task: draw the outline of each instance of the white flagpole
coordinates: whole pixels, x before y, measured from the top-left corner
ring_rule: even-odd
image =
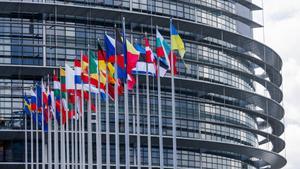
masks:
[[[31,130],[30,131],[31,139],[30,137],[31,141],[31,149],[30,147],[31,151],[31,159],[30,157],[31,161],[31,169],[35,168],[34,167],[34,155],[33,157],[34,152],[33,137],[33,133],[34,135],[33,130],[33,113],[35,112],[31,112],[31,116],[30,121],[31,122],[30,126],[31,124],[30,128]]]
[[[125,159],[126,169],[129,169],[130,167],[130,155],[129,134],[129,121],[128,98],[128,87],[127,68],[127,64],[125,61],[124,65],[126,74],[126,79],[124,85],[125,90],[124,94],[125,110]],[[123,42],[126,46],[127,41],[126,43],[125,28],[125,19],[124,16],[122,20],[123,28]],[[125,52],[124,55],[126,55]],[[128,51],[123,51],[126,52]],[[126,60],[127,62],[127,57]]]
[[[66,89],[66,107],[67,105],[66,110],[67,108],[66,113],[66,131],[65,129],[66,136],[66,140],[65,144],[66,146],[66,168],[68,169],[70,168],[69,164],[70,166],[70,155],[69,146],[70,142],[69,137],[70,132],[69,129],[69,110],[70,112],[68,105],[68,92]],[[67,75],[65,73],[65,79]],[[67,80],[66,83],[67,85]]]
[[[70,122],[71,132],[70,130],[71,137],[71,141],[69,143],[71,144],[71,148],[70,155],[71,155],[70,168],[74,169],[75,167],[75,143],[74,145],[75,139],[74,141],[75,137],[75,128],[74,130],[75,125],[74,124],[76,119],[74,121],[74,117],[76,118],[76,107],[75,102],[74,103],[74,115],[72,115],[71,119],[70,117]],[[76,100],[76,99],[75,92],[76,94],[75,85],[75,80],[74,82],[74,102]]]
[[[97,69],[98,73],[98,85],[99,97],[100,98],[96,97],[96,101],[97,99],[100,101],[96,102],[96,125],[97,129],[96,136],[97,139],[96,144],[97,149],[96,153],[97,161],[97,169],[101,169],[102,167],[102,157],[101,152],[102,144],[101,133],[102,135],[101,128],[101,88],[100,84],[101,86],[100,80],[101,82],[101,73],[99,69],[100,65],[99,64],[99,57],[98,60],[98,65]],[[99,39],[97,43],[100,43]]]
[[[25,169],[28,169],[28,146],[27,133],[28,135],[27,126],[27,116],[26,112],[24,112],[25,124],[24,123],[25,133]],[[23,107],[25,107],[25,105],[23,102]]]
[[[114,88],[115,100],[114,104],[115,108],[115,146],[116,164],[116,169],[119,169],[120,167],[120,156],[119,139],[119,108],[118,89],[119,84],[118,81],[118,77],[117,60],[117,45],[116,43],[115,45],[115,61],[114,65],[115,69],[115,83]],[[115,42],[117,43],[117,28],[115,24]]]
[[[71,138],[69,142],[70,145],[71,143],[71,148],[69,153],[71,157],[70,158],[71,160],[69,162],[69,168],[70,168],[74,169],[75,165],[75,161],[74,163],[75,158],[74,155],[75,157],[74,149],[75,151],[74,141],[75,143],[74,137],[75,139],[74,133],[75,135],[74,128],[74,116],[76,116],[76,108],[74,103],[74,111],[75,115],[72,115],[70,119],[69,118],[70,122],[70,130],[69,132],[71,136]],[[75,89],[74,87],[74,91],[76,92]],[[75,93],[74,92],[74,97],[75,97]],[[76,99],[76,98],[73,99],[77,100]]]
[[[81,108],[82,112],[80,120],[81,124],[81,130],[80,128],[81,134],[80,142],[81,148],[80,158],[81,166],[80,164],[81,168],[81,169],[85,169],[85,127],[84,122],[85,118],[84,120],[85,115],[84,104],[84,85],[82,81],[81,82]],[[81,51],[81,53],[81,67],[82,69],[82,65],[83,55]]]
[[[77,99],[77,83],[75,82],[75,108],[74,107],[75,115],[74,134],[75,134],[74,139],[75,148],[74,151],[74,161],[72,162],[73,164],[73,169],[78,169],[78,123],[77,125],[79,116],[78,114],[79,114]]]
[[[45,124],[44,120],[45,120],[44,112],[45,114],[44,110],[43,95],[43,91],[45,87],[44,84],[43,78],[42,77],[41,84],[41,97],[42,113],[42,125],[41,129],[42,141],[42,158],[41,156],[42,160],[42,169],[45,169],[46,158],[45,157],[46,153],[45,152]]]
[[[52,120],[50,114],[50,105],[48,105],[47,113],[48,117],[48,169],[52,169],[52,138],[51,140],[52,136]],[[47,80],[48,85],[47,87],[47,91],[48,95],[52,94],[50,92],[50,84],[49,75],[48,73]],[[47,101],[49,98],[48,96]],[[48,102],[47,105],[49,102],[48,100]]]
[[[173,167],[176,169],[177,169],[177,151],[176,134],[176,119],[175,102],[175,90],[174,73],[174,68],[173,63],[174,65],[174,61],[173,57],[174,57],[172,49],[172,39],[171,42],[171,79],[172,97],[172,130],[172,136],[173,142],[172,140],[173,146]],[[172,17],[170,20],[170,38],[171,40],[172,32],[171,26],[172,22]]]
[[[140,132],[140,118],[139,101],[139,76],[137,72],[136,77],[136,104],[137,120],[137,163],[138,169],[141,169],[141,149]],[[137,71],[138,73],[138,70]]]
[[[75,85],[75,78],[73,83],[72,81],[73,84],[74,82],[74,105],[72,105],[74,110],[73,109],[74,113],[74,116],[73,114],[69,120],[70,120],[70,130],[69,132],[71,136],[71,138],[69,142],[70,145],[71,143],[71,148],[69,153],[71,157],[70,158],[71,160],[69,162],[69,168],[70,168],[74,169],[75,165],[75,151],[74,153],[75,148],[74,141],[75,143],[74,137],[75,139],[75,131],[74,126],[75,128],[74,121],[74,117],[76,117],[76,108],[75,101],[76,103],[75,99],[76,101],[75,92],[76,94]],[[73,75],[74,77],[75,75],[75,71]],[[72,111],[71,113],[73,113]]]
[[[39,137],[38,139],[39,135],[38,122],[38,113],[36,113],[36,168],[39,168],[39,144],[38,146],[39,139],[38,141]],[[38,110],[38,106],[37,102],[38,98],[37,92],[36,93],[37,98],[36,96],[36,102],[37,108]],[[37,89],[35,90],[37,91]]]
[[[87,142],[88,144],[88,149],[87,154],[88,152],[88,169],[92,169],[92,163],[93,159],[92,154],[93,150],[92,149],[92,134],[91,117],[91,100],[92,102],[91,93],[90,74],[90,67],[88,67],[88,71],[89,91],[88,110],[87,118],[88,122],[87,123],[88,131],[87,135],[88,133],[88,138]],[[90,55],[89,51],[90,53],[89,44],[88,47],[88,60],[89,62],[87,63],[90,63]]]
[[[162,118],[161,101],[161,90],[160,75],[160,71],[159,69],[160,63],[159,59],[157,63],[158,67],[157,76],[158,82],[157,80],[158,88],[158,106],[159,122],[159,145],[160,161],[160,168],[162,169],[164,166],[164,162],[163,158],[164,160],[163,151],[163,139],[162,122]]]
[[[61,145],[60,150],[61,150],[60,157],[61,158],[60,163],[62,169],[65,169],[65,136],[63,120],[63,105],[62,90],[61,92],[62,88],[61,79],[61,73],[60,75],[60,124],[61,122],[60,127],[60,137],[61,135],[60,142],[60,147]],[[60,69],[61,71],[61,66]]]
[[[56,118],[57,113],[56,110],[57,112],[56,107],[56,103],[54,103],[54,114],[55,112],[54,121],[54,168],[57,169],[58,169],[59,165],[58,166],[59,161],[59,157],[58,144],[59,144],[58,137],[58,128],[59,122],[57,122],[57,116]],[[52,101],[56,102],[56,99],[54,94],[53,93],[54,99],[53,97]]]
[[[160,61],[158,57],[157,59],[157,82],[158,98],[158,107],[159,123],[159,145],[160,161],[160,168],[162,169],[164,166],[164,161],[163,144],[163,139],[162,122],[162,118],[161,101],[161,90],[160,73]],[[158,31],[158,27],[156,25],[156,32]]]
[[[146,93],[147,109],[146,107],[147,113],[147,137],[148,153],[148,165],[151,169],[152,161],[152,154],[151,156],[152,152],[150,151],[152,151],[151,140],[151,124],[150,117],[151,119],[150,111],[150,107],[149,98],[150,100],[149,91],[149,81],[148,68],[148,64],[146,61]],[[145,33],[145,37],[147,37],[147,33]]]
[[[107,73],[106,80],[106,101],[105,99],[106,103],[105,104],[106,108],[105,112],[106,118],[105,116],[106,120],[105,119],[106,123],[106,131],[105,129],[106,133],[106,166],[107,164],[106,168],[109,169],[110,169],[110,152],[109,154],[110,150],[110,137],[109,120],[109,98],[108,94],[109,96],[108,85],[109,85],[108,78],[108,65],[107,67],[108,62],[106,60],[106,75]],[[106,36],[106,31],[105,34]]]
[[[100,169],[101,166],[99,165],[100,161],[100,156],[101,158],[99,150],[100,143],[101,145],[100,138],[101,136],[99,128],[99,123],[100,117],[99,119],[100,113],[98,111],[98,106],[100,98],[98,98],[101,95],[100,92],[100,76],[97,77],[99,77],[98,80],[98,87],[99,96],[98,95],[98,94],[96,94],[95,101],[96,111],[95,116],[96,114],[96,135],[95,133],[96,137],[96,162],[97,160],[96,165],[97,169]],[[99,73],[98,74],[99,76]]]

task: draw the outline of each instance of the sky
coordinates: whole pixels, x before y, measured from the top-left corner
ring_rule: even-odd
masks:
[[[285,134],[281,137],[286,139],[286,149],[281,154],[286,156],[288,162],[284,169],[296,169],[300,168],[300,100],[299,95],[300,97],[300,0],[264,0],[264,7],[265,43],[276,51],[281,57],[283,61],[283,67],[282,71],[283,77],[283,88],[284,96],[283,105],[285,109],[285,117],[286,127]],[[262,41],[262,29],[255,34],[257,39]]]

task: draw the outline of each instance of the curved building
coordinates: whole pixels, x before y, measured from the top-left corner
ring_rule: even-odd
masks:
[[[36,161],[36,152],[40,157],[43,152],[35,148],[31,151],[30,141],[26,142],[25,138],[30,140],[30,135],[25,134],[30,130],[22,112],[24,94],[35,82],[65,63],[72,63],[76,56],[80,56],[80,52],[87,49],[96,50],[98,37],[103,43],[103,36],[105,32],[113,36],[114,25],[121,26],[121,18],[126,17],[126,31],[129,40],[138,42],[147,31],[153,51],[155,47],[155,28],[157,24],[163,36],[169,41],[169,18],[173,17],[173,22],[186,45],[185,65],[178,57],[178,73],[175,77],[175,99],[176,121],[172,120],[171,75],[161,79],[161,94],[157,89],[157,79],[151,77],[148,91],[143,74],[138,77],[138,88],[129,93],[129,117],[124,117],[124,104],[119,104],[119,127],[118,131],[119,151],[116,151],[115,137],[116,133],[115,126],[114,102],[110,101],[111,106],[103,107],[101,111],[101,157],[100,164],[95,155],[91,161],[94,168],[100,167],[107,168],[176,168],[227,169],[282,168],[286,163],[286,159],[279,154],[285,147],[285,142],[280,136],[284,133],[282,98],[282,78],[281,74],[282,60],[276,52],[267,46],[253,39],[253,29],[263,27],[252,18],[252,12],[263,8],[249,0],[73,0],[0,0],[0,164],[0,168],[32,168],[39,167],[54,168],[62,164],[53,151],[49,153],[45,150],[45,159],[50,153],[52,157],[43,164],[41,157]],[[125,130],[129,131],[129,157],[125,156]],[[70,166],[79,169],[82,165],[70,160]],[[174,140],[176,144],[176,156],[173,156]],[[125,129],[125,120],[129,120],[129,128]],[[87,168],[89,160],[87,155],[84,164]],[[124,99],[120,97],[118,102],[122,103]],[[172,138],[175,129],[176,139]],[[96,144],[94,135],[92,142]],[[40,142],[39,147],[44,147]],[[110,113],[106,113],[107,107]]]

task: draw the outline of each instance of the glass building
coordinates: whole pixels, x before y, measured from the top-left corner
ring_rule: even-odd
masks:
[[[114,103],[110,100],[109,113],[102,107],[101,112],[101,160],[99,164],[94,154],[92,160],[93,168],[131,168],[135,169],[158,168],[244,169],[265,168],[281,168],[286,164],[286,160],[280,153],[285,147],[285,143],[281,136],[284,131],[284,110],[281,104],[283,95],[281,90],[282,80],[281,72],[282,60],[276,52],[267,46],[253,39],[253,29],[263,27],[252,18],[253,11],[263,10],[260,6],[249,0],[85,0],[0,0],[0,159],[0,169],[21,168],[62,168],[60,160],[56,161],[53,152],[43,167],[42,158],[36,159],[42,152],[35,145],[42,147],[40,137],[31,148],[30,142],[26,145],[25,134],[31,130],[22,112],[24,95],[35,82],[65,63],[72,63],[82,50],[97,50],[97,37],[103,42],[104,33],[114,36],[114,24],[121,28],[121,18],[126,17],[126,31],[128,38],[133,42],[140,42],[145,32],[147,32],[153,48],[155,48],[155,25],[169,42],[169,20],[171,16],[186,46],[185,66],[178,58],[178,74],[175,78],[175,104],[176,124],[172,119],[171,85],[170,72],[166,77],[161,79],[161,99],[158,100],[157,79],[150,77],[149,90],[142,75],[138,77],[139,83],[136,89],[129,93],[129,118],[124,117],[124,97],[119,97],[119,117],[118,126],[119,150],[117,155],[115,140],[116,136],[115,123]],[[126,159],[125,144],[125,120],[128,120],[130,156]],[[70,161],[71,168],[79,168],[83,165]],[[173,156],[173,141],[176,141],[176,156]],[[84,165],[87,169],[89,158],[86,156]],[[92,128],[95,132],[95,120],[92,120]],[[93,151],[96,143],[93,135]],[[175,129],[176,135],[175,140],[173,133]]]

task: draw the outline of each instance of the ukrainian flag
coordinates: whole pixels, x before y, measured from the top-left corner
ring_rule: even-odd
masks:
[[[183,58],[186,51],[185,48],[184,44],[176,29],[172,23],[170,23],[171,37],[171,45],[172,43],[171,49],[174,50],[178,50],[179,54],[181,57],[182,58]]]

